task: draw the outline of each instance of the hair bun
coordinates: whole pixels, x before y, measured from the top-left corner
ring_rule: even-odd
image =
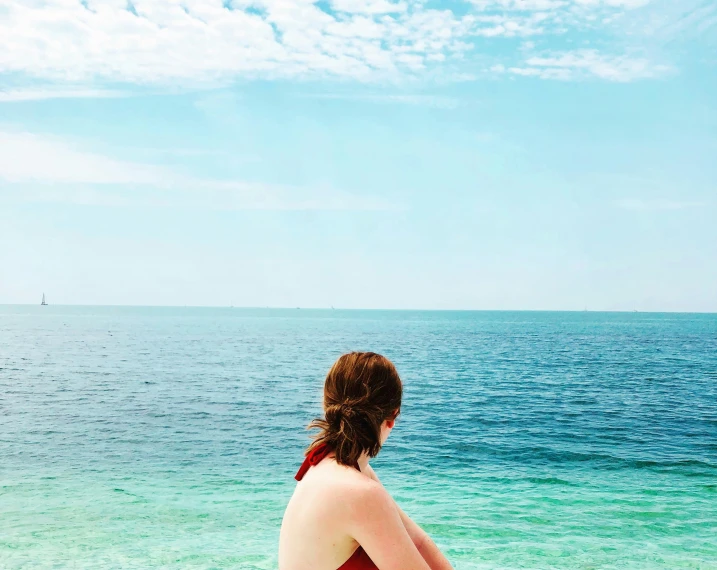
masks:
[[[350,420],[355,418],[358,414],[358,410],[353,406],[347,403],[342,403],[339,407],[341,416],[345,419]]]
[[[355,419],[360,412],[352,405],[344,402],[327,406],[325,413],[327,422],[333,425],[340,425],[342,420],[347,420],[349,421]]]

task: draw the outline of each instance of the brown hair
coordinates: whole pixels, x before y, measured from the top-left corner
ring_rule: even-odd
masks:
[[[368,452],[369,457],[376,457],[381,447],[381,425],[385,419],[394,419],[400,410],[402,394],[402,382],[394,365],[384,356],[371,352],[352,352],[342,355],[333,365],[326,376],[323,403],[325,419],[317,418],[310,423],[307,429],[317,428],[321,430],[309,447],[307,453],[323,443],[327,444],[334,450],[336,463],[358,467],[358,459],[363,452]]]

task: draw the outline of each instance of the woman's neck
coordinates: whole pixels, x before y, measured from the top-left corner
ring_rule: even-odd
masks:
[[[357,462],[359,467],[362,472],[365,472],[369,462],[370,457],[369,457],[368,453],[364,452],[359,457]]]

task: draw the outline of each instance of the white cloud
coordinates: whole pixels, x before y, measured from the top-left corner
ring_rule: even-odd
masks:
[[[484,10],[493,10],[498,9],[518,11],[544,11],[555,10],[561,8],[577,8],[581,7],[598,8],[604,7],[633,9],[647,5],[652,0],[470,0],[477,7]]]
[[[24,132],[0,131],[0,179],[12,183],[37,182],[45,183],[136,184],[165,185],[172,182],[173,174],[159,167],[125,162],[106,157],[102,155],[77,149],[65,140],[55,137]]]
[[[0,73],[58,83],[91,83],[107,80],[117,83],[167,85],[210,85],[226,83],[238,77],[336,76],[365,80],[426,73],[435,67],[446,66],[460,76],[461,66],[488,38],[522,37],[563,32],[566,25],[579,26],[581,20],[593,22],[595,14],[608,15],[642,4],[645,0],[476,0],[467,13],[428,8],[423,0],[330,0],[326,3],[309,0],[64,0],[29,2],[24,0],[4,0],[0,22]],[[5,101],[63,96],[61,92],[28,92],[5,94]],[[67,91],[64,96],[89,96],[91,91]]]
[[[613,7],[623,7],[629,9],[634,9],[638,8],[643,7],[649,4],[653,0],[602,0],[602,4]],[[588,1],[586,0],[576,0],[577,3],[586,4],[596,4],[600,3],[599,0]]]
[[[187,184],[164,189],[154,186],[130,187],[83,185],[34,184],[9,187],[0,193],[0,204],[7,200],[12,202],[86,205],[97,206],[163,209],[232,211],[237,210],[317,210],[372,211],[401,210],[400,206],[375,197],[359,197],[323,188],[296,188],[257,184],[195,180],[193,185]],[[4,188],[0,181],[0,189]]]
[[[594,77],[610,81],[621,82],[627,82],[642,79],[659,77],[669,72],[671,68],[661,65],[655,65],[645,58],[635,58],[623,55],[619,56],[604,55],[595,50],[586,49],[543,56],[529,57],[522,66],[511,67],[507,72],[517,75],[537,77],[543,79],[550,79],[567,80]]]
[[[38,4],[29,4],[23,0],[8,0],[0,24],[0,72],[21,73],[50,80],[71,81],[105,78],[123,82],[156,84],[223,81],[238,76],[293,76],[311,73],[365,78],[374,75],[424,69],[429,59],[458,53],[465,49],[461,39],[471,35],[473,23],[468,16],[459,17],[448,11],[424,9],[419,3],[409,10],[406,4],[376,0],[366,3],[353,0],[338,0],[333,7],[340,12],[328,13],[309,0],[282,0],[234,1],[230,10],[219,0],[136,0],[129,5],[125,0],[74,2],[51,0]]]
[[[85,150],[67,140],[58,137],[0,129],[0,198],[28,202],[52,202],[125,206],[221,209],[362,210],[396,209],[396,206],[378,198],[357,197],[326,187],[297,187],[230,180],[217,180],[200,178],[165,167],[120,160]]]
[[[570,3],[568,0],[472,0],[472,4],[483,10],[496,9],[522,11],[537,11],[552,10],[566,6]]]
[[[379,104],[400,104],[431,107],[441,109],[455,109],[461,104],[458,98],[434,95],[414,94],[393,94],[389,93],[379,94],[366,93],[360,94],[323,93],[306,95],[308,98],[322,99],[330,99],[360,101]]]
[[[384,0],[332,0],[331,5],[334,10],[341,12],[369,14],[385,14],[406,12],[408,8],[406,2],[399,2],[395,3]]]
[[[0,102],[15,102],[32,101],[50,99],[102,98],[106,98],[123,97],[128,95],[124,92],[113,90],[84,88],[66,89],[60,89],[52,87],[33,89],[0,90]]]

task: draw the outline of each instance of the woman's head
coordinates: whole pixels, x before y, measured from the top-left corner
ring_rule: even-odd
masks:
[[[377,455],[400,410],[402,394],[402,382],[393,364],[386,358],[373,352],[352,352],[341,356],[330,369],[325,380],[323,402],[325,419],[314,419],[308,427],[321,429],[309,449],[325,442],[333,448],[337,463],[356,467],[359,457],[365,452],[370,458]]]

